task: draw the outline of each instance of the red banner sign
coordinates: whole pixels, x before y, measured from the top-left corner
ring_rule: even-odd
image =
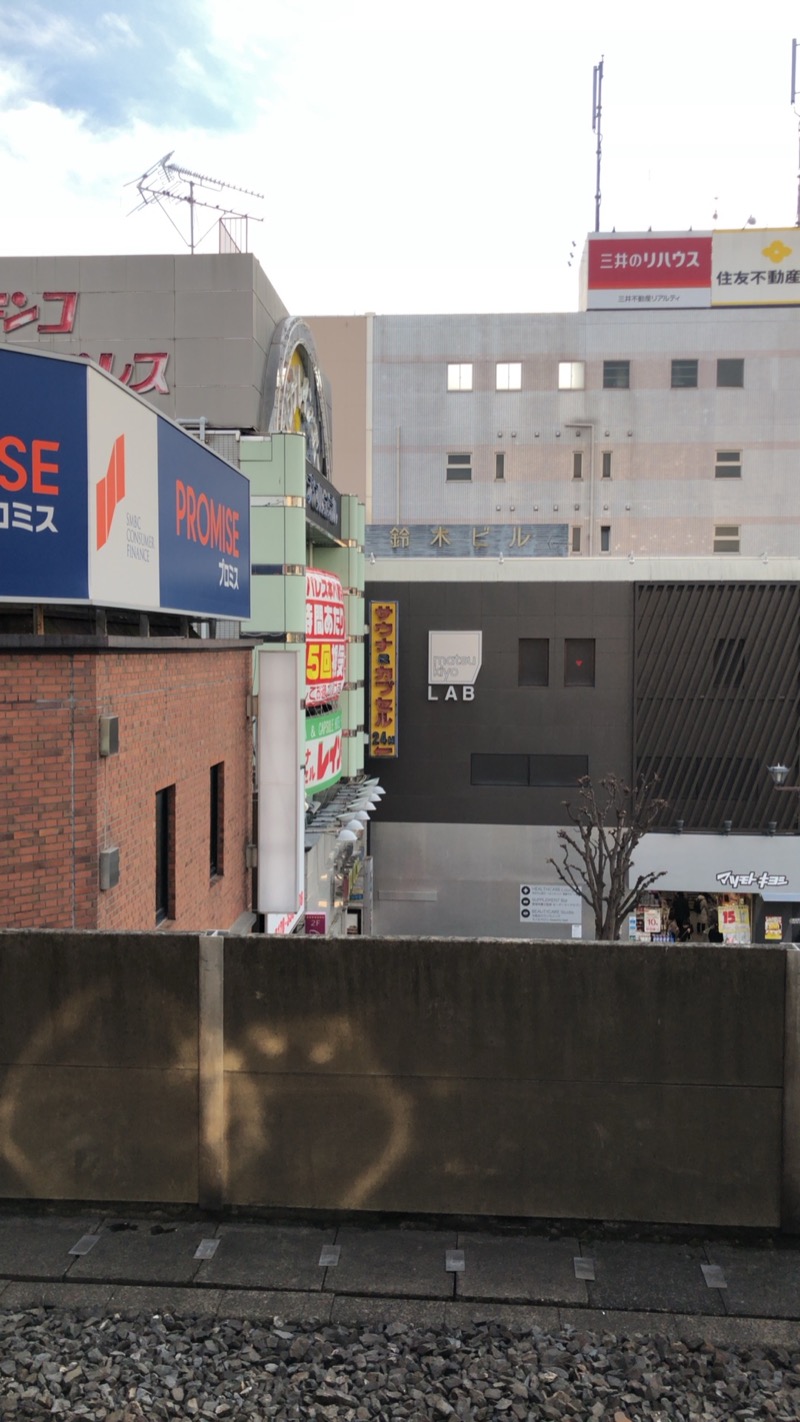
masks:
[[[588,245],[588,290],[641,290],[710,287],[711,277],[712,240],[710,235],[686,233],[666,236],[647,235],[631,237],[604,236],[590,237]]]
[[[345,683],[346,652],[344,600],[341,582],[334,575],[315,568],[306,570],[306,706],[312,706],[336,702]]]

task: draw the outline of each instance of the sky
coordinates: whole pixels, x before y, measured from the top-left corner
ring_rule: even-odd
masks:
[[[196,186],[197,198],[250,214],[249,243],[285,304],[295,314],[551,311],[577,309],[579,253],[595,222],[597,135],[592,129],[593,69],[603,58],[600,230],[708,230],[713,227],[793,227],[798,214],[798,118],[791,105],[792,39],[800,36],[800,7],[778,0],[754,11],[719,0],[590,3],[578,0],[558,8],[521,0],[479,7],[466,0],[260,0],[141,0],[124,8],[112,0],[0,0],[0,186],[0,255],[187,252],[190,214],[185,202],[143,203],[136,182],[168,152],[174,164],[249,191]],[[198,250],[217,251],[219,212],[196,208]]]

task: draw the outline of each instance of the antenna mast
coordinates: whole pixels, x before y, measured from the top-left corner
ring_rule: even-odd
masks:
[[[262,199],[264,195],[182,167],[172,162],[173,153],[169,152],[149,168],[135,183],[141,201],[132,211],[137,212],[154,202],[163,208],[165,201],[187,203],[189,207],[189,235],[188,240],[169,217],[193,255],[198,245],[218,220],[221,240],[223,232],[232,241],[225,219],[235,219],[244,225],[245,239],[244,250],[247,250],[247,224],[251,221],[263,221],[260,217],[234,210],[229,204],[212,202],[196,197],[196,189],[217,193],[236,192]],[[221,214],[220,218],[213,220],[210,227],[198,239],[195,229],[195,208],[213,211]]]
[[[800,148],[800,116],[796,107],[797,95],[797,86],[796,82],[797,74],[797,59],[798,41],[795,37],[792,42],[791,100],[793,110],[798,119],[799,145]],[[799,157],[798,174],[798,192],[797,207],[796,226],[800,227],[800,159]]]
[[[602,56],[599,64],[595,65],[593,71],[593,100],[592,129],[597,135],[596,164],[595,225],[595,232],[600,232],[601,173],[602,136],[601,129],[603,68],[605,63]]]

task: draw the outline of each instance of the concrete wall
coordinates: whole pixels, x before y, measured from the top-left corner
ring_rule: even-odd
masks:
[[[26,933],[0,932],[0,1195],[9,1198],[197,1201],[209,1205],[645,1220],[800,1229],[798,1043],[800,980],[791,950],[504,942],[481,940],[339,940]]]

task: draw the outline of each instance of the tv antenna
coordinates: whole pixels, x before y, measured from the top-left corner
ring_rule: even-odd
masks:
[[[603,79],[604,57],[601,57],[599,64],[595,65],[593,71],[593,98],[592,129],[597,135],[596,164],[595,224],[595,232],[600,232],[600,217],[601,187],[600,183],[601,169],[602,140],[601,127],[602,103],[602,85]]]
[[[141,177],[125,186],[136,185],[141,201],[131,212],[140,211],[154,202],[158,203],[193,255],[199,245],[218,222],[220,230],[220,250],[247,250],[248,225],[250,221],[263,221],[259,216],[235,210],[228,202],[215,203],[197,196],[198,189],[203,193],[238,193],[263,199],[264,195],[180,166],[172,161],[174,151],[170,151],[149,168]],[[166,203],[187,203],[189,208],[189,238],[184,235],[167,210]],[[220,214],[198,239],[196,235],[196,211],[199,208]],[[229,224],[230,220],[238,222],[244,234],[243,248],[232,236]]]

